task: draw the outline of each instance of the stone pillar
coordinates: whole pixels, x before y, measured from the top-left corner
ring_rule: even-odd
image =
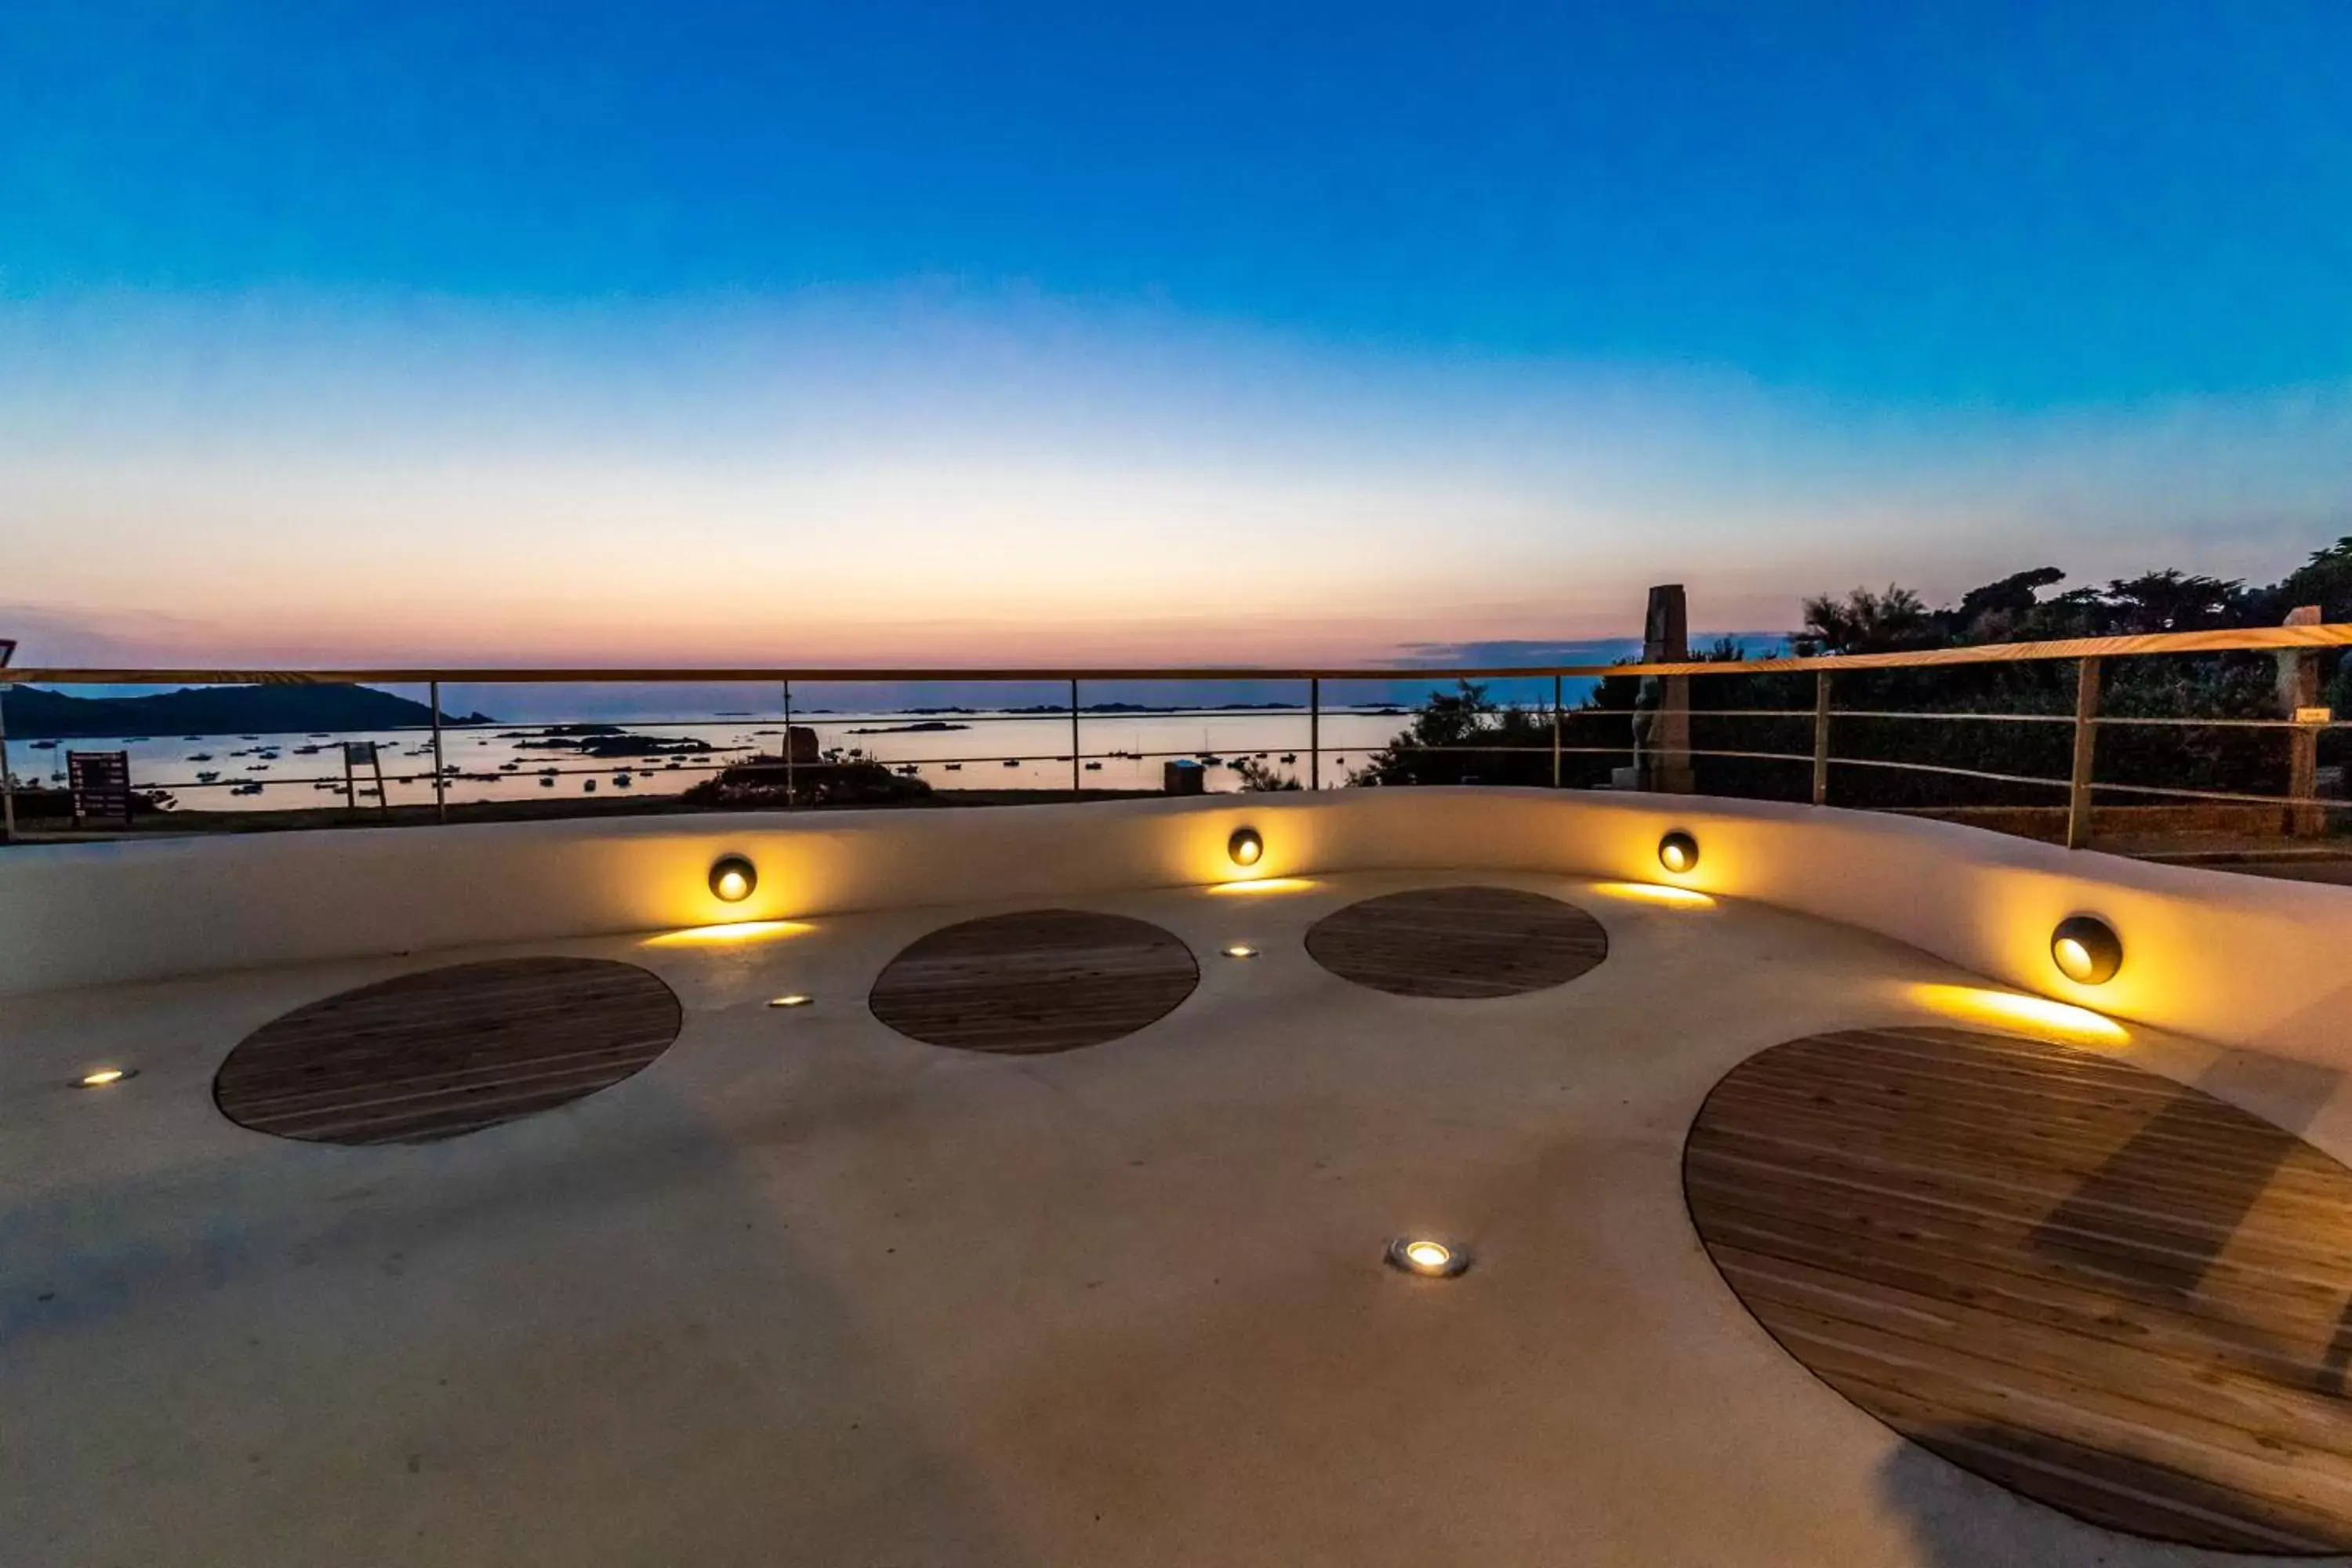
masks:
[[[1695,784],[1690,752],[1688,677],[1642,677],[1633,716],[1633,764],[1612,772],[1612,788],[1665,793],[1693,794]],[[1689,661],[1686,598],[1682,584],[1664,584],[1650,589],[1645,622],[1643,659],[1646,664]]]

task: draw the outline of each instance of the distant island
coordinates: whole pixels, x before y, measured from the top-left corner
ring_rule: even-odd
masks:
[[[583,756],[598,760],[709,754],[718,749],[699,739],[637,735],[615,725],[598,723],[571,723],[547,726],[538,738],[517,738],[520,732],[509,731],[500,738],[515,738],[516,749],[546,749],[575,751]]]
[[[858,728],[848,730],[847,734],[859,735],[953,731],[970,730],[970,725],[931,720],[902,725]]]
[[[428,705],[367,687],[339,683],[289,683],[192,689],[137,697],[80,698],[35,687],[15,686],[0,689],[0,714],[10,740],[109,738],[171,733],[198,735],[371,731],[431,725]],[[478,726],[495,721],[479,712],[459,717],[443,714],[444,727]]]

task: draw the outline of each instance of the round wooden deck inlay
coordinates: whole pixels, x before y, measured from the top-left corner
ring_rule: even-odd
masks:
[[[1198,982],[1198,964],[1182,941],[1153,924],[1118,915],[1048,909],[971,921],[935,931],[908,946],[884,970],[872,989],[869,1006],[879,1020],[919,1041],[958,1048],[1010,1054],[1045,1054],[1096,1045],[1132,1033],[1169,1013],[1190,994]]]
[[[1684,1161],[1686,1194],[1697,1231],[1727,1284],[1777,1341],[1828,1384],[1904,1435],[1966,1469],[2095,1523],[2147,1537],[2237,1552],[2309,1554],[2352,1551],[2352,1172],[2294,1135],[2200,1091],[2086,1050],[1950,1028],[1903,1027],[1815,1036],[1770,1048],[1739,1065],[1713,1089],[1692,1128]]]
[[[1463,999],[1513,995],[1560,984],[1591,971],[1607,954],[1607,936],[1598,921],[1577,907],[1537,893],[1505,888],[1461,886],[1400,892],[1359,901],[1317,921],[1306,937],[1307,951],[1325,968],[1349,980],[1394,994]]]
[[[231,1051],[215,1078],[215,1100],[224,1114],[247,1128],[292,1139],[350,1144],[429,1142],[508,1121],[586,1096],[627,1078],[658,1057],[677,1037],[683,1016],[676,995],[653,973],[625,963],[565,957],[534,957],[440,967],[341,993],[294,1010],[255,1031]]]

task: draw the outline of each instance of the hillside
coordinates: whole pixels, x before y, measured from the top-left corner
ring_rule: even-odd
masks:
[[[344,684],[274,684],[194,689],[137,697],[81,698],[32,687],[10,687],[0,692],[7,736],[13,740],[156,736],[368,731],[431,724],[427,704],[362,686]],[[494,721],[477,712],[461,718],[444,714],[444,724],[452,727]]]

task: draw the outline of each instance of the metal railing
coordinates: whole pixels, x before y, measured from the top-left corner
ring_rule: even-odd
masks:
[[[1088,763],[1118,758],[1140,762],[1205,755],[1198,749],[1086,751],[1086,719],[1292,717],[1304,719],[1306,788],[1324,788],[1326,755],[1346,756],[1326,742],[1326,718],[1363,711],[1327,705],[1326,685],[1436,686],[1452,681],[1549,682],[1549,701],[1519,710],[1548,721],[1550,784],[1560,786],[1567,757],[1636,755],[1636,743],[1570,744],[1569,725],[1627,720],[1625,709],[1567,708],[1565,682],[1629,678],[1721,680],[1813,674],[1812,706],[1689,709],[1693,720],[1811,721],[1812,746],[1803,751],[1680,744],[1663,753],[1670,763],[1702,758],[1808,766],[1811,800],[1826,804],[1833,768],[1895,770],[2064,793],[2067,844],[2085,842],[2095,793],[2283,807],[2294,832],[2348,805],[2316,794],[2317,739],[2352,723],[2303,710],[2274,718],[2102,713],[2099,677],[2107,660],[2152,657],[2272,653],[2307,690],[2324,651],[2352,647],[2352,625],[2335,624],[2073,639],[1864,655],[1599,665],[1415,667],[784,668],[199,669],[99,668],[0,668],[0,833],[20,837],[5,697],[15,687],[366,685],[423,688],[430,718],[420,725],[370,728],[368,734],[413,732],[426,741],[435,819],[447,820],[453,776],[470,777],[446,760],[445,686],[761,685],[781,695],[782,756],[761,762],[783,772],[786,805],[803,803],[793,729],[811,716],[794,708],[795,686],[1047,686],[1062,690],[1066,701],[1013,712],[956,712],[958,725],[971,727],[1068,713],[1068,752],[920,758],[921,764],[1068,763],[1070,794],[1083,797]],[[2095,764],[2100,732],[2137,726],[2281,731],[2289,736],[2286,792],[2274,794],[2096,779]],[[1841,675],[2056,662],[2075,665],[2073,712],[1938,711],[1916,707],[1835,708],[1833,684]],[[2066,777],[1835,752],[1838,725],[1858,721],[2072,726],[2072,764]],[[1087,686],[1164,683],[1303,683],[1307,700],[1296,708],[1157,710],[1092,715],[1082,701]],[[688,762],[673,755],[667,761],[583,769],[532,768],[532,773],[719,773],[743,761]],[[1527,755],[1526,745],[1422,744],[1397,734],[1381,748],[1392,754]],[[742,713],[723,720],[626,721],[635,726],[741,728]],[[240,780],[171,782],[172,792],[234,787]],[[289,778],[268,784],[345,787],[346,779]],[[411,786],[427,777],[412,771],[393,773],[389,782]]]

